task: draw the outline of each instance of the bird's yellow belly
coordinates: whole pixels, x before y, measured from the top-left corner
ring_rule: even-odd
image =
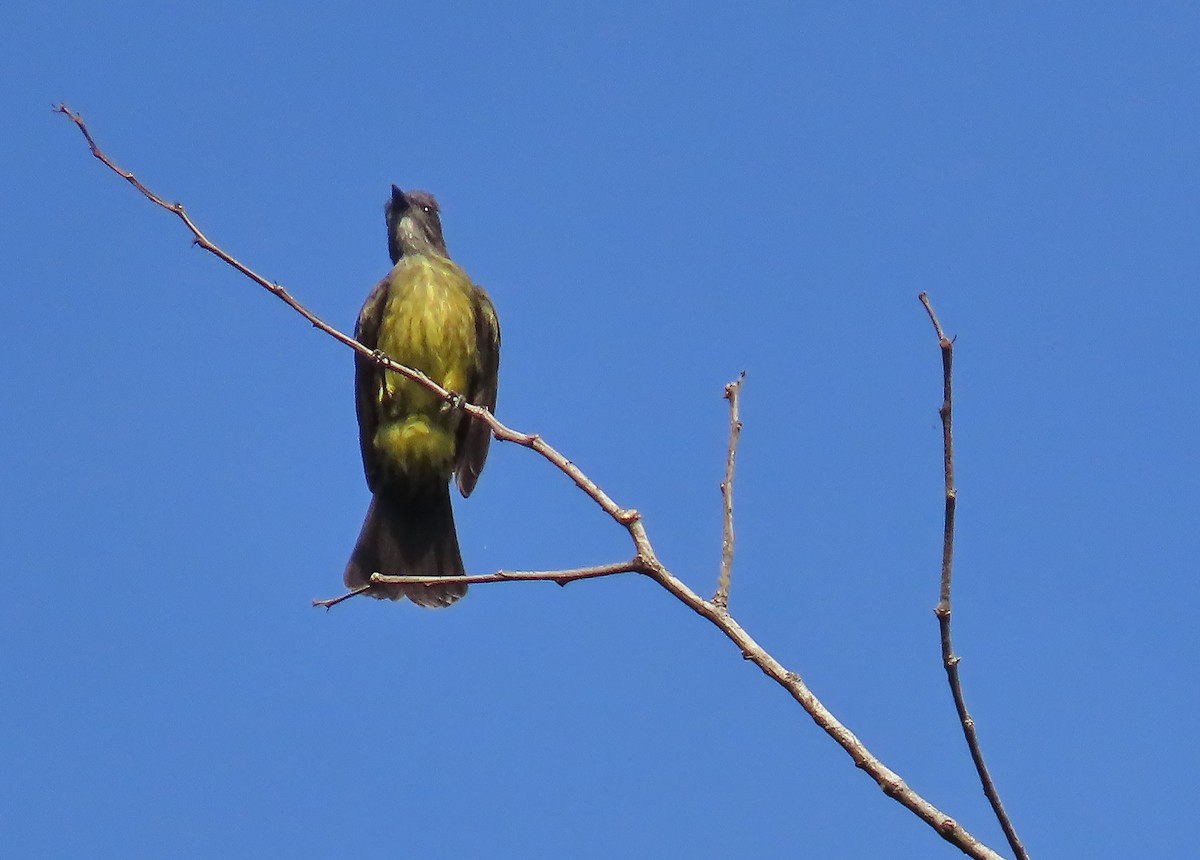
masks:
[[[393,359],[423,372],[447,390],[465,391],[476,354],[475,320],[469,278],[451,262],[419,258],[401,261],[393,272],[393,286],[387,302],[377,343],[378,348]],[[449,409],[440,398],[398,373],[386,372],[379,391],[381,419],[373,442],[389,467],[408,475],[434,472],[447,477],[454,467],[457,429],[463,415]]]

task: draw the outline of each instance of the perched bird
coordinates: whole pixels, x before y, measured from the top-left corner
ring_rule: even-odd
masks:
[[[485,462],[490,440],[489,428],[412,381],[356,353],[356,403],[363,467],[373,498],[343,579],[350,589],[369,584],[371,574],[453,577],[465,574],[453,519],[449,487],[452,474],[464,498],[472,492]],[[395,184],[385,210],[389,251],[394,268],[371,292],[361,310],[355,330],[356,340],[405,365],[422,371],[441,386],[493,411],[497,396],[500,332],[492,301],[447,254],[437,203],[426,191],[402,192]],[[433,585],[374,584],[367,593],[377,598],[410,599],[421,606],[446,607],[466,594],[467,585],[450,581]]]

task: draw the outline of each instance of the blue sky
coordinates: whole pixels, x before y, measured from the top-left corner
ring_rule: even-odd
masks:
[[[927,289],[957,346],[958,540],[955,628],[969,702],[1002,793],[1033,856],[1185,856],[1195,802],[1198,515],[1200,190],[1200,10],[1188,3],[883,4],[359,4],[325,8],[215,2],[204,5],[51,3],[2,9],[0,273],[4,599],[0,604],[0,854],[13,857],[951,857],[957,852],[880,792],[792,701],[705,624],[644,578],[475,587],[462,604],[441,613],[361,600],[324,613],[309,601],[334,595],[368,501],[357,449],[349,352],[189,241],[180,224],[102,168],[52,103],[80,110],[107,152],[168,199],[182,201],[210,237],[345,330],[388,263],[381,209],[391,182],[439,195],[450,252],[494,297],[504,332],[498,416],[513,427],[544,434],[623,504],[641,509],[661,559],[702,594],[714,588],[720,548],[720,480],[727,428],[722,386],[745,368],[732,613],[890,766],[994,849],[1007,851],[972,774],[941,669],[935,617],[942,509],[939,351],[916,294]],[[627,538],[566,480],[524,449],[496,445],[476,493],[455,511],[469,569],[572,567],[626,558]]]

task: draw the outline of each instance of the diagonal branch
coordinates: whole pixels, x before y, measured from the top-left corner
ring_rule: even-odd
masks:
[[[944,537],[939,600],[935,611],[939,624],[943,662],[960,722],[984,792],[1004,832],[1008,842],[1018,860],[1028,860],[1028,856],[1003,805],[982,754],[974,721],[967,710],[959,673],[960,657],[954,653],[951,636],[951,593],[957,493],[954,476],[954,455],[952,425],[952,384],[953,340],[947,339],[926,293],[922,291],[918,297],[925,308],[935,329],[942,355],[944,399],[939,411],[943,429],[945,493]]]
[[[313,606],[328,609],[345,601],[370,591],[371,584],[366,584],[333,598],[323,599],[313,599]]]
[[[742,426],[739,413],[740,391],[745,378],[745,371],[741,371],[737,379],[725,386],[724,397],[730,402],[730,433],[727,453],[725,477],[720,486],[723,500],[723,532],[721,564],[717,590],[711,602],[723,609],[727,610],[733,560],[735,539],[733,523],[733,485],[735,469],[736,452]]]
[[[378,350],[373,350],[325,322],[302,305],[281,285],[267,280],[211,242],[194,223],[181,203],[169,203],[151,191],[132,173],[119,168],[97,145],[81,116],[73,112],[63,103],[53,109],[69,118],[84,136],[93,155],[115,173],[131,183],[139,192],[153,203],[178,216],[193,236],[195,244],[217,257],[286,303],[315,327],[386,369],[400,374],[416,382],[447,402],[461,408],[474,418],[486,422],[497,439],[527,447],[547,459],[574,481],[578,487],[594,499],[605,512],[624,525],[639,517],[638,512],[621,509],[580,470],[565,457],[536,435],[520,433],[500,423],[486,408],[466,402],[457,394],[443,388],[422,372],[394,361]]]
[[[440,387],[421,372],[395,362],[379,351],[371,350],[320,320],[296,301],[282,286],[269,282],[210,242],[189,218],[181,204],[169,204],[146,188],[134,175],[118,168],[97,146],[82,119],[63,104],[54,109],[69,118],[82,132],[94,156],[131,184],[150,201],[179,216],[195,238],[196,243],[284,301],[316,327],[385,368],[408,377],[450,403],[460,407],[477,420],[485,421],[498,440],[512,442],[537,452],[565,474],[605,512],[628,531],[636,551],[632,562],[595,568],[595,576],[637,571],[649,577],[691,610],[712,623],[740,649],[742,655],[785,689],[829,736],[891,797],[908,809],[966,855],[981,860],[999,860],[1000,856],[961,827],[956,821],[918,794],[876,757],[816,697],[795,672],[788,670],[748,635],[723,607],[704,599],[673,575],[658,559],[648,537],[641,515],[636,510],[621,508],[575,465],[535,434],[523,434],[508,428],[483,407],[463,402],[461,397]],[[560,571],[523,576],[498,574],[466,579],[473,581],[585,578],[566,576],[579,571]],[[329,607],[362,592],[352,592],[317,604]],[[422,578],[391,578],[412,582]]]

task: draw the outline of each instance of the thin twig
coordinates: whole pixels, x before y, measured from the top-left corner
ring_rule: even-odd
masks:
[[[745,371],[741,371],[737,379],[725,385],[724,398],[730,402],[730,430],[726,464],[725,477],[720,486],[723,500],[723,527],[722,554],[718,586],[712,602],[722,609],[727,609],[731,579],[735,540],[733,521],[733,487],[737,447],[742,427],[739,412],[740,391],[745,378]]]
[[[942,657],[955,705],[969,750],[985,794],[1004,832],[1010,846],[1018,860],[1028,860],[1028,856],[1004,807],[984,759],[973,719],[967,710],[959,673],[960,657],[954,653],[951,635],[951,596],[957,491],[955,486],[952,423],[952,383],[953,341],[946,337],[927,294],[923,292],[918,295],[935,329],[942,357],[944,401],[939,410],[943,431],[945,493],[944,535],[939,599],[935,612],[939,623]]]
[[[519,581],[551,581],[563,586],[574,581],[634,572],[647,573],[645,565],[636,558],[628,561],[587,567],[549,571],[501,571],[491,574],[470,575],[454,578],[454,583],[469,584],[478,584]],[[375,573],[371,577],[372,582],[383,584],[445,584],[446,579],[442,577],[390,575]]]
[[[636,559],[628,561],[588,567],[553,571],[501,571],[491,574],[467,575],[453,578],[455,583],[467,585],[519,581],[550,581],[562,586],[574,581],[632,572],[646,572],[643,565]],[[372,584],[413,584],[430,585],[445,584],[445,577],[388,575],[375,572],[371,577]],[[371,583],[334,598],[313,601],[314,606],[327,608],[371,590]]]
[[[974,837],[954,820],[915,792],[868,750],[809,690],[798,674],[789,671],[757,644],[724,609],[700,597],[667,569],[658,559],[647,535],[642,517],[636,510],[621,508],[568,459],[536,435],[519,433],[500,423],[487,409],[465,402],[461,407],[476,419],[486,421],[497,439],[528,447],[555,465],[629,533],[636,550],[634,561],[621,567],[647,575],[684,604],[719,628],[740,650],[744,658],[758,665],[762,671],[786,689],[827,734],[889,795],[917,815],[945,839],[967,855],[982,860],[999,860],[1000,856]],[[168,204],[151,192],[131,174],[121,170],[100,151],[80,117],[61,104],[55,109],[69,118],[82,132],[95,156],[153,202],[180,217],[201,246],[277,296],[321,330],[384,367],[408,377],[448,402],[461,402],[461,397],[444,389],[418,371],[399,364],[330,327],[305,309],[283,288],[264,279],[208,241],[186,215],[181,204]],[[355,595],[351,593],[316,605],[333,605]],[[618,570],[605,570],[595,575],[613,575]],[[487,581],[501,581],[493,573]],[[421,580],[415,577],[394,579]]]
[[[342,602],[359,595],[365,593],[372,587],[368,584],[359,587],[337,597],[326,599],[313,600],[313,606],[329,609]]]

